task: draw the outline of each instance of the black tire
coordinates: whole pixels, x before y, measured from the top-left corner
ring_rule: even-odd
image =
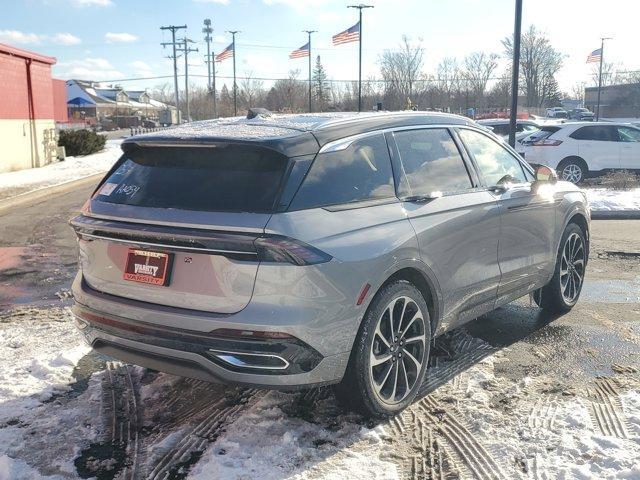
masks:
[[[587,176],[589,172],[586,163],[581,158],[575,157],[569,157],[564,159],[558,164],[557,171],[559,179],[577,184],[583,181]]]
[[[375,296],[365,314],[355,341],[344,378],[334,389],[337,398],[343,407],[357,411],[368,417],[386,418],[395,415],[413,402],[425,376],[430,351],[431,331],[430,318],[426,303],[420,291],[408,281],[398,280],[383,287]],[[397,336],[393,333],[390,319],[400,319],[396,329]],[[372,366],[376,358],[381,359],[390,356],[391,359]],[[380,388],[376,388],[375,375],[382,379]],[[383,399],[390,389],[389,402]],[[419,362],[412,360],[420,356]]]
[[[566,227],[561,240],[555,266],[554,274],[549,283],[534,293],[534,300],[543,311],[552,314],[561,314],[570,311],[576,304],[579,298],[584,279],[588,257],[588,245],[583,231],[577,224],[571,223]],[[570,295],[569,298],[564,294],[565,288],[563,280],[567,276],[562,274],[564,265],[563,257],[563,253],[567,247],[567,243],[570,238],[575,238],[574,235],[578,236],[581,242],[583,266],[581,272],[575,271],[581,276],[580,281],[576,283],[575,295]],[[573,276],[572,272],[567,274]]]

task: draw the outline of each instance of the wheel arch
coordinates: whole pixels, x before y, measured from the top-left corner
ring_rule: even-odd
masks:
[[[587,261],[588,258],[590,239],[589,222],[586,215],[583,213],[578,211],[569,216],[564,228],[571,224],[575,224],[579,226],[584,233],[587,245]]]
[[[368,297],[367,307],[365,313],[369,308],[371,303],[380,290],[389,284],[399,280],[405,280],[411,283],[420,291],[424,298],[429,312],[432,335],[435,336],[440,325],[442,317],[442,297],[437,279],[429,267],[423,263],[415,260],[397,265],[385,273],[385,279],[378,287],[373,294]]]
[[[589,172],[589,168],[587,162],[583,158],[578,155],[568,155],[558,162],[557,170],[559,170],[565,166],[569,162],[573,161],[580,164],[583,168],[585,174]]]

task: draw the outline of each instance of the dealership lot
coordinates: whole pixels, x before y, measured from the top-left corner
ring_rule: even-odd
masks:
[[[97,357],[83,344],[66,307],[70,304],[68,288],[76,264],[75,239],[65,222],[80,206],[91,190],[91,184],[2,213],[1,263],[0,294],[2,298],[0,394],[4,400],[0,425],[0,464],[12,479],[37,473],[58,478],[336,478],[347,469],[352,478],[482,478],[638,477],[640,425],[640,277],[640,221],[593,221],[592,256],[582,297],[574,311],[557,319],[545,318],[525,297],[437,340],[421,399],[394,421],[370,423],[355,415],[339,411],[329,388],[292,393],[269,392],[218,386],[157,373]]]

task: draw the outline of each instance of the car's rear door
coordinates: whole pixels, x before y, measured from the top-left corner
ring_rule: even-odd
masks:
[[[640,170],[640,129],[626,126],[618,126],[617,129],[620,141],[619,145],[620,151],[620,168],[631,170]]]
[[[443,323],[448,326],[474,318],[492,309],[495,301],[500,275],[497,260],[497,253],[499,230],[499,214],[496,199],[486,189],[478,188],[477,179],[465,158],[450,129],[442,127],[397,130],[388,136],[396,164],[394,170],[400,173],[399,194],[408,218],[416,232],[422,259],[434,272],[439,282],[443,297]]]
[[[501,223],[498,253],[498,260],[501,272],[501,279],[498,291],[498,300],[502,303],[518,298],[535,286],[545,282],[553,269],[556,249],[555,214],[556,208],[553,191],[537,191],[532,188],[533,175],[509,149],[489,136],[475,130],[460,128],[459,134],[480,173],[483,184],[498,202],[501,214]]]
[[[616,127],[605,125],[592,125],[579,128],[569,136],[573,139],[578,141],[578,155],[585,160],[590,171],[599,171],[605,169],[611,169],[620,168],[620,152]]]

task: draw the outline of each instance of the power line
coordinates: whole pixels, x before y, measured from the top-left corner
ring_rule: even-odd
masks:
[[[169,57],[173,59],[175,99],[177,112],[177,122],[180,123],[179,98],[178,80],[177,61],[177,54],[176,49],[177,45],[176,38],[176,31],[187,28],[186,24],[181,26],[169,25],[171,26],[163,26],[159,28],[163,31],[167,30],[171,31],[172,35],[172,42],[164,42],[160,44],[164,47],[171,44],[173,53],[171,57]]]

